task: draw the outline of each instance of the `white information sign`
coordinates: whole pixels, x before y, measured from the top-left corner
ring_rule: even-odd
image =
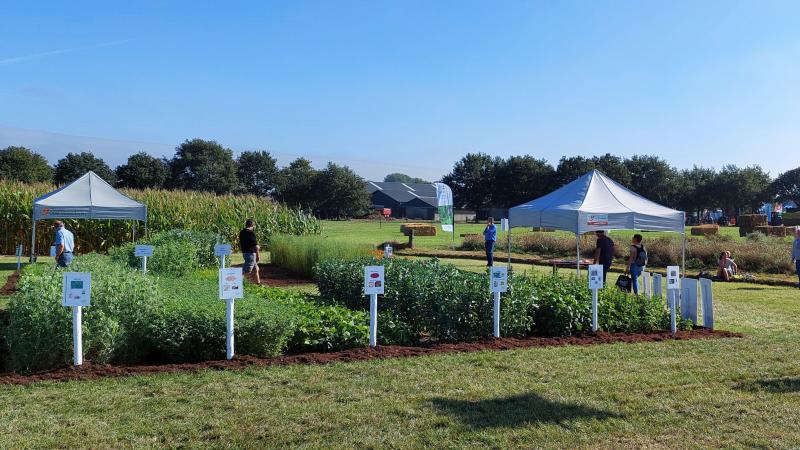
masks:
[[[364,295],[384,294],[384,282],[385,284],[384,270],[384,266],[365,266],[364,271]]]
[[[667,290],[679,290],[680,288],[679,278],[680,274],[680,266],[667,266]]]
[[[393,256],[393,248],[390,244],[386,244],[384,248],[384,257],[387,258],[391,259]]]
[[[91,288],[91,274],[88,272],[67,272],[63,274],[63,289],[62,306],[90,306]]]
[[[508,218],[504,218],[502,219],[501,220],[501,231],[506,232],[509,230],[509,220]]]
[[[492,267],[490,274],[490,288],[491,292],[496,293],[500,293],[507,292],[508,287],[507,274],[507,267]]]
[[[215,256],[226,256],[231,254],[232,252],[232,248],[230,244],[216,244],[214,247],[214,252]]]
[[[603,274],[603,265],[598,264],[596,265],[591,265],[588,267],[589,273],[589,288],[593,290],[596,289],[602,289],[604,285]]]
[[[149,245],[136,245],[134,251],[134,256],[139,257],[148,257],[153,256],[154,247]]]
[[[219,270],[219,299],[238,299],[243,298],[244,294],[243,285],[243,276],[241,267],[235,268],[225,268]]]
[[[50,249],[50,257],[55,257],[56,255],[56,250],[57,252],[56,246],[51,246]]]

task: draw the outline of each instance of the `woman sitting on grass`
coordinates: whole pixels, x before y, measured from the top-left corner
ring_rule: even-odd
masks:
[[[734,276],[738,270],[738,267],[734,261],[730,256],[730,252],[724,250],[720,255],[719,259],[718,272],[717,277],[722,281],[730,281]]]

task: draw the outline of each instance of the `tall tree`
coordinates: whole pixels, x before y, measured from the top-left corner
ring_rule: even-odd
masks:
[[[308,209],[313,209],[315,205],[314,196],[314,185],[318,172],[311,165],[309,160],[302,158],[298,158],[292,162],[286,167],[280,170],[275,194],[275,198],[291,206],[302,207]]]
[[[89,171],[93,171],[108,183],[114,185],[116,181],[116,176],[113,170],[101,159],[96,157],[91,152],[83,152],[79,153],[68,153],[65,158],[60,159],[57,163],[54,172],[54,182],[59,185],[69,183],[84,175]]]
[[[714,184],[714,190],[719,204],[730,214],[746,211],[756,211],[763,202],[770,200],[770,189],[771,180],[768,173],[757,165],[741,168],[734,165],[725,165],[719,173]]]
[[[653,155],[635,155],[624,162],[630,176],[630,188],[635,192],[650,200],[672,207],[677,206],[676,187],[677,170],[668,164],[665,160]]]
[[[496,168],[502,163],[502,159],[481,153],[469,153],[455,164],[451,173],[443,177],[442,181],[451,187],[456,205],[478,211],[490,205],[494,184]]]
[[[512,207],[542,196],[551,191],[555,171],[552,166],[543,159],[537,159],[528,155],[523,156],[512,156],[498,164],[495,174],[495,186],[492,197],[494,205],[504,207]]]
[[[124,187],[143,189],[148,188],[163,188],[169,175],[169,168],[168,164],[165,160],[154,157],[144,152],[140,152],[129,157],[126,164],[117,167],[115,171],[118,181],[119,186]]]
[[[384,182],[391,182],[414,183],[428,183],[430,182],[420,178],[416,177],[412,177],[406,174],[402,173],[392,173],[384,176]]]
[[[554,179],[555,181],[555,187],[560,187],[573,181],[588,172],[596,168],[591,159],[588,159],[582,156],[577,156],[569,157],[563,156],[558,163]]]
[[[0,151],[0,179],[11,180],[26,182],[52,182],[53,176],[53,170],[45,158],[25,147],[10,146]]]
[[[625,186],[629,187],[631,182],[631,175],[623,160],[619,157],[606,153],[605,155],[597,156],[590,158],[586,158],[582,156],[566,157],[562,157],[556,169],[556,182],[558,186],[562,186],[573,181],[583,175],[592,170],[599,170],[612,179]]]
[[[714,208],[720,206],[715,191],[717,173],[714,169],[695,166],[691,169],[684,169],[678,174],[674,184],[675,188],[674,199],[672,202],[667,202],[667,204],[675,206],[683,211],[700,213],[704,209]]]
[[[200,139],[194,139],[183,142],[176,150],[176,154],[170,162],[170,166],[172,177],[170,186],[188,190],[210,191],[219,194],[231,193],[237,187],[237,168],[231,150],[224,147],[215,141],[208,141]]]
[[[792,201],[799,205],[800,205],[800,167],[784,172],[774,180],[771,185],[771,192],[776,196],[779,201]]]
[[[340,219],[356,217],[368,213],[370,205],[370,197],[364,186],[365,181],[348,167],[339,165],[329,162],[325,169],[321,170],[316,177],[313,190],[317,213],[321,218]]]
[[[276,159],[272,157],[270,153],[266,151],[245,151],[237,158],[237,169],[239,184],[239,192],[247,193],[262,196],[270,195],[275,189],[277,185],[278,171]]]

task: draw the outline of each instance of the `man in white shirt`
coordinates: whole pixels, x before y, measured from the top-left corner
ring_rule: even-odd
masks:
[[[54,244],[56,248],[56,253],[55,258],[58,266],[65,268],[72,262],[74,246],[74,237],[72,233],[64,227],[63,221],[58,220],[54,222],[55,236]]]

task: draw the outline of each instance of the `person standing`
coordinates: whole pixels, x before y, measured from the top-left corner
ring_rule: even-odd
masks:
[[[493,217],[487,217],[487,224],[483,232],[485,243],[485,249],[487,261],[487,267],[493,267],[493,253],[497,236],[497,230],[495,225],[493,221]]]
[[[795,265],[797,276],[798,274],[798,288],[800,288],[800,227],[795,227],[795,234],[796,236],[793,245],[792,258]]]
[[[66,268],[73,261],[74,241],[74,237],[73,233],[66,229],[63,222],[59,220],[56,220],[53,226],[55,230],[55,235],[54,244],[56,248],[56,253],[55,257],[56,263],[59,267]]]
[[[596,231],[597,240],[594,256],[594,264],[603,264],[603,282],[606,283],[607,278],[607,274],[613,262],[614,250],[614,244],[613,240],[609,238],[603,230]]]
[[[643,238],[641,234],[635,234],[632,239],[632,242],[626,268],[626,273],[630,273],[632,284],[633,294],[639,294],[638,278],[642,273],[647,262],[647,252],[642,242]]]
[[[251,274],[253,283],[260,284],[260,276],[258,264],[260,257],[260,250],[254,230],[255,224],[253,219],[246,219],[245,226],[239,233],[239,240],[241,251],[243,252],[244,262],[242,269],[244,274]]]

